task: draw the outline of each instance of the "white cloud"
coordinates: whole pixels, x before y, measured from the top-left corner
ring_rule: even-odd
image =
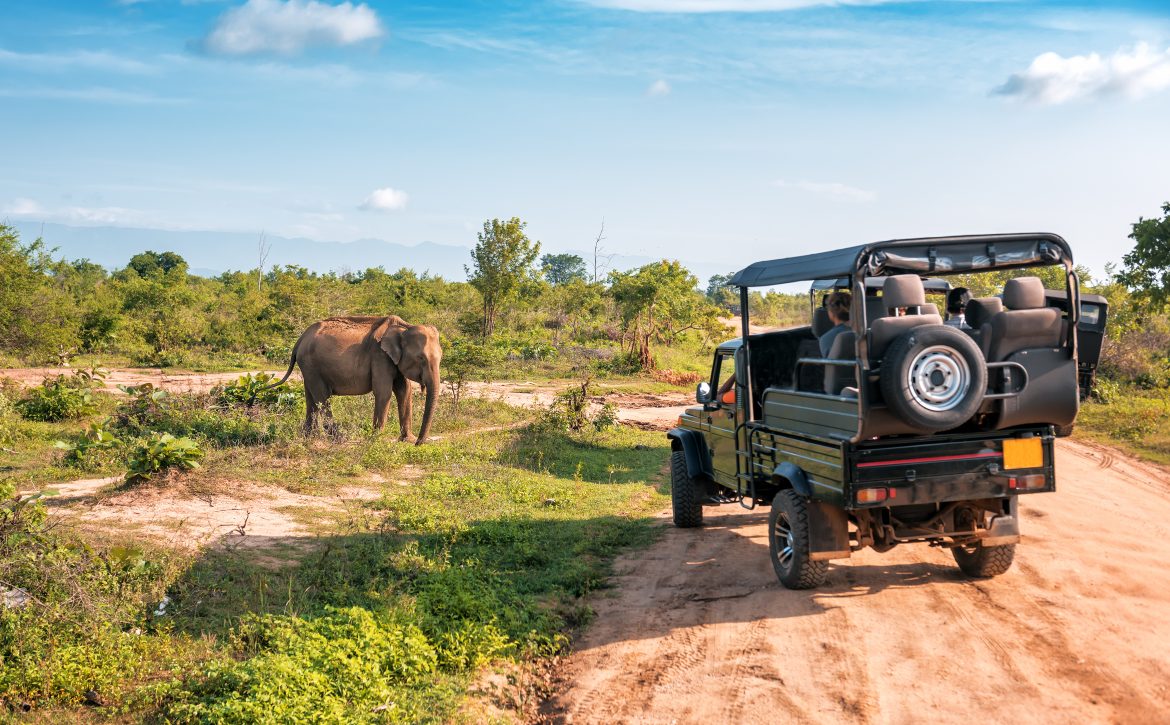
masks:
[[[408,201],[408,195],[402,191],[387,187],[374,190],[359,206],[360,209],[370,211],[392,211],[404,209]]]
[[[130,105],[179,105],[189,103],[189,99],[158,96],[152,94],[101,87],[74,89],[50,88],[0,88],[0,97],[9,97],[32,98],[52,100],[91,102]]]
[[[157,72],[157,68],[140,61],[99,51],[77,51],[53,54],[45,53],[23,53],[0,48],[0,64],[17,66],[32,71],[99,70],[136,74],[148,74]]]
[[[144,214],[136,210],[119,207],[89,207],[69,206],[51,209],[34,200],[26,198],[17,198],[11,203],[3,207],[0,212],[18,217],[88,224],[114,224],[141,223],[147,220]]]
[[[314,46],[344,46],[378,38],[385,34],[376,12],[367,5],[348,2],[332,5],[314,0],[248,0],[244,5],[224,11],[202,44],[209,53],[227,55],[244,55],[266,53],[292,55]]]
[[[647,95],[653,97],[670,95],[672,89],[671,85],[664,79],[658,79],[651,84],[646,91]]]
[[[774,185],[781,188],[791,188],[842,201],[863,203],[874,201],[878,197],[875,192],[850,186],[839,182],[820,182],[804,180],[792,182],[783,180],[777,180]]]
[[[1099,98],[1118,95],[1136,99],[1170,88],[1170,48],[1163,51],[1156,50],[1146,43],[1140,43],[1131,49],[1121,48],[1107,58],[1095,53],[1065,58],[1054,52],[1048,52],[1036,57],[1027,70],[1013,75],[1001,86],[995,89],[994,93],[1044,105],[1053,105],[1084,98]]]
[[[17,198],[11,203],[2,208],[3,213],[19,216],[24,216],[40,214],[44,211],[38,202],[25,198]]]
[[[683,13],[756,12],[783,11],[810,7],[852,5],[875,5],[901,1],[899,0],[580,0],[585,3],[593,6],[642,12]]]

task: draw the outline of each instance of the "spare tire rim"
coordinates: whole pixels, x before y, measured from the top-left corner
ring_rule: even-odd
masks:
[[[950,410],[960,405],[966,398],[971,385],[971,375],[968,363],[956,350],[948,346],[936,345],[924,349],[916,355],[909,367],[907,382],[910,395],[917,404],[930,411],[941,412]]]

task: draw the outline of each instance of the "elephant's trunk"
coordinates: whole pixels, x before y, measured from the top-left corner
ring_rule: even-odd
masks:
[[[430,372],[429,378],[422,381],[425,388],[425,406],[420,428],[416,441],[416,445],[420,445],[427,439],[438,394],[439,380],[438,363],[434,363]]]

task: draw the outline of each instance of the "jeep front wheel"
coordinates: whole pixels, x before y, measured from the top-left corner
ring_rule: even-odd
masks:
[[[810,589],[822,584],[827,574],[828,564],[824,561],[811,561],[810,556],[808,515],[805,500],[793,490],[789,489],[778,492],[772,503],[772,509],[769,519],[769,546],[774,569],[781,583],[789,589]]]
[[[670,465],[671,477],[671,495],[674,524],[680,528],[691,528],[701,526],[703,517],[702,504],[702,493],[700,485],[688,472],[685,453],[679,449],[671,453]]]

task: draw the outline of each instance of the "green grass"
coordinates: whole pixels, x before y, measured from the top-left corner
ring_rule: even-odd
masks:
[[[32,705],[35,717],[161,719],[183,722],[440,722],[465,719],[469,685],[483,667],[502,662],[523,667],[563,649],[567,634],[592,616],[581,597],[603,585],[613,557],[626,548],[648,544],[656,532],[651,514],[666,502],[659,490],[667,448],[662,434],[622,428],[576,435],[529,424],[534,414],[491,401],[466,399],[456,413],[447,401],[436,416],[433,443],[417,447],[369,432],[369,399],[339,398],[334,406],[342,437],[307,441],[296,435],[300,411],[252,412],[244,417],[271,432],[269,439],[231,446],[218,437],[240,411],[201,411],[193,396],[160,422],[173,428],[203,421],[194,434],[208,449],[203,469],[184,475],[195,488],[233,486],[245,481],[307,493],[325,493],[382,475],[384,496],[316,522],[316,538],[275,540],[260,548],[211,549],[192,559],[108,536],[85,547],[63,528],[46,534],[35,560],[72,562],[47,578],[84,579],[89,610],[71,610],[70,595],[0,615],[0,700],[13,706]],[[27,481],[44,481],[63,471],[47,459],[51,439],[77,431],[62,424],[23,424],[21,473]],[[22,587],[20,560],[0,556],[0,580]],[[92,689],[108,704],[102,708],[75,709]],[[165,591],[170,601],[164,616],[152,614]]]
[[[1097,384],[1102,399],[1086,401],[1077,417],[1076,436],[1118,447],[1138,457],[1170,466],[1170,390],[1147,390],[1131,387],[1123,388],[1107,384]]]

